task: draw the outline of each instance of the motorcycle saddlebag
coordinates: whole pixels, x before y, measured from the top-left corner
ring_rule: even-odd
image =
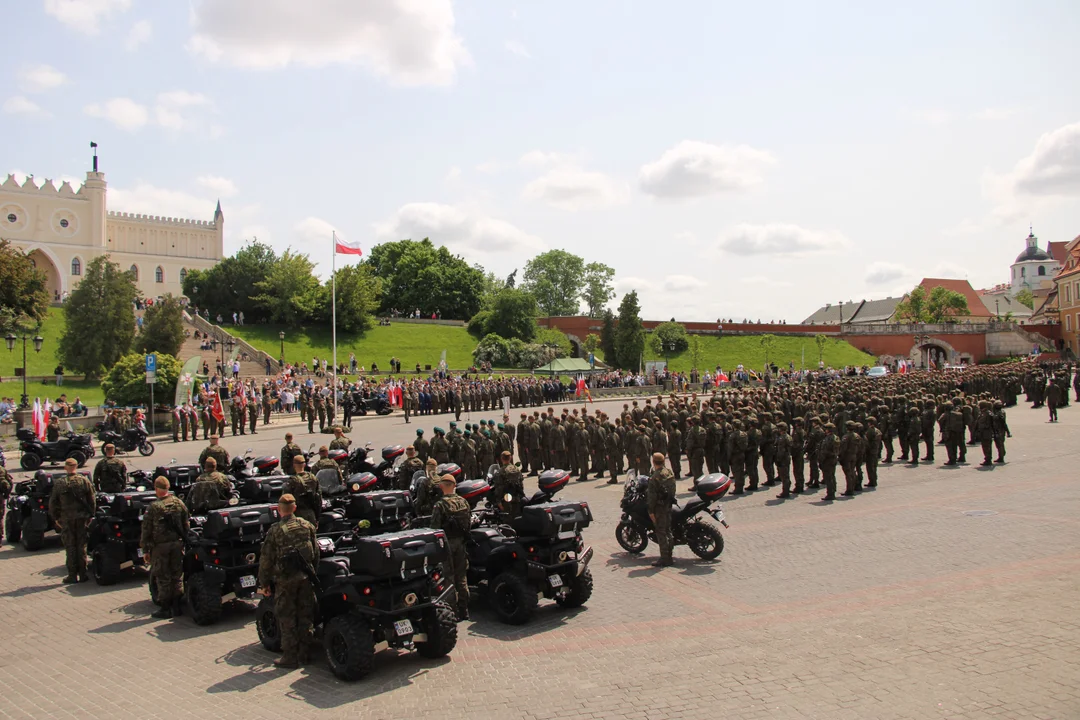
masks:
[[[705,476],[699,479],[696,484],[695,491],[699,498],[704,501],[716,500],[723,496],[732,485],[732,480],[722,473],[713,473]]]
[[[109,515],[118,518],[135,520],[140,518],[157,498],[155,492],[123,492],[113,495],[109,510]]]
[[[32,429],[25,427],[17,428],[16,434],[19,441],[26,442],[36,442],[37,438]]]
[[[257,505],[237,506],[209,511],[202,527],[202,536],[207,539],[216,540],[226,540],[254,538],[266,532],[272,524],[279,519],[277,505]]]
[[[170,489],[175,493],[183,492],[191,486],[202,472],[200,466],[196,464],[190,465],[180,465],[160,466],[155,469],[153,477],[162,476],[166,477],[170,482]]]
[[[542,472],[539,476],[538,481],[538,488],[542,491],[550,495],[561,489],[568,483],[570,476],[569,471],[555,469]]]
[[[455,463],[444,463],[437,466],[436,471],[437,475],[441,477],[442,475],[449,474],[453,476],[455,480],[459,482],[464,479],[463,473],[461,467]]]
[[[465,480],[456,486],[456,493],[468,501],[470,506],[474,508],[483,497],[491,491],[491,486],[486,479]]]
[[[350,566],[353,573],[388,579],[394,578],[409,579],[423,573],[428,569],[445,560],[447,549],[447,541],[444,531],[436,529],[413,529],[399,532],[356,538],[355,549],[349,552]]]
[[[401,445],[395,445],[393,446],[387,446],[382,448],[381,453],[383,460],[390,462],[392,462],[397,458],[405,454],[405,448]]]
[[[583,501],[562,501],[545,503],[523,507],[521,517],[514,520],[511,525],[521,536],[553,537],[562,532],[573,532],[588,527],[592,519],[591,512],[587,503]]]
[[[400,490],[362,493],[350,495],[345,506],[346,517],[352,520],[367,520],[374,526],[402,519],[411,511],[411,500],[408,492]]]
[[[353,493],[360,493],[365,492],[373,488],[378,483],[378,479],[373,473],[367,472],[362,473],[357,473],[352,475],[348,478],[347,485],[348,490]]]
[[[282,493],[287,477],[282,475],[274,476],[257,476],[246,479],[238,489],[240,496],[248,501],[256,503],[267,503],[276,502]]]
[[[278,468],[280,462],[277,456],[269,455],[257,457],[253,461],[253,465],[257,472],[264,474],[266,474]]]

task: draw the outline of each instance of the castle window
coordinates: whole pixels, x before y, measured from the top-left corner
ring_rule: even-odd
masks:
[[[1023,267],[1021,269],[1021,276],[1024,277],[1026,276],[1026,269],[1027,268]]]
[[[6,218],[8,222],[13,224],[17,222],[18,219],[16,214],[14,213],[9,213]]]
[[[69,222],[66,218],[62,218],[59,222],[60,227],[65,228],[65,229],[69,227]]]
[[[139,281],[139,271],[138,266],[134,264],[130,267],[130,271],[135,281]]]
[[[81,260],[77,257],[72,259],[71,264],[71,276],[81,276]]]
[[[158,266],[155,271],[155,283],[164,283],[164,272],[162,267]]]
[[[182,283],[186,280],[187,272],[186,268],[181,268],[179,275],[180,282]]]
[[[1038,273],[1036,273],[1040,276],[1045,276],[1045,267],[1043,266],[1039,266],[1038,269]]]

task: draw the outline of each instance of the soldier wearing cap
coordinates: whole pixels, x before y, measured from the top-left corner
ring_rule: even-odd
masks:
[[[459,620],[469,619],[469,592],[467,579],[468,561],[465,546],[471,527],[471,514],[468,502],[456,494],[456,479],[447,473],[438,479],[438,486],[443,495],[435,503],[432,511],[430,527],[441,529],[446,533],[448,544],[448,572],[453,579],[457,597],[457,615]]]

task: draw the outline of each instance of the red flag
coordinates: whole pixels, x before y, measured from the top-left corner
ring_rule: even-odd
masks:
[[[351,243],[336,237],[335,242],[335,252],[338,254],[362,255],[363,253],[359,243]]]
[[[218,422],[223,422],[225,417],[219,393],[215,392],[211,409],[211,414]]]

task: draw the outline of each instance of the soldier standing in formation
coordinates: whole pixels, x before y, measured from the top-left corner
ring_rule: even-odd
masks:
[[[210,436],[210,444],[201,452],[199,459],[199,465],[204,467],[207,459],[212,457],[215,461],[215,469],[226,469],[229,465],[229,457],[228,453],[223,447],[218,444],[220,438],[216,434]]]
[[[417,455],[415,446],[411,445],[406,448],[406,458],[398,469],[397,474],[397,490],[410,490],[412,479],[416,472],[424,471],[424,462]]]
[[[431,447],[429,442],[423,437],[424,433],[424,429],[416,429],[416,437],[412,444],[421,462],[426,463],[431,454]]]
[[[155,618],[166,619],[179,616],[182,610],[182,576],[183,540],[190,527],[188,509],[181,500],[169,492],[170,484],[167,478],[158,476],[154,481],[154,490],[158,499],[148,508],[142,523],[140,546],[145,560],[150,566],[151,582],[156,583],[159,609],[150,616]]]
[[[660,559],[653,564],[660,567],[673,565],[673,539],[670,526],[671,505],[676,495],[675,481],[672,473],[665,465],[665,457],[660,453],[654,453],[652,457],[652,472],[647,483],[646,496],[649,515],[653,523],[660,554]]]
[[[469,592],[467,578],[468,562],[465,545],[471,528],[471,515],[468,502],[456,494],[456,479],[448,474],[439,478],[438,484],[443,496],[433,504],[430,527],[444,530],[447,537],[449,570],[454,582],[457,599],[457,616],[459,620],[467,620],[469,616]]]
[[[258,578],[259,592],[266,597],[274,596],[274,610],[282,640],[282,656],[273,663],[280,668],[294,668],[309,661],[315,605],[314,591],[304,567],[310,568],[319,557],[314,525],[295,515],[296,499],[288,492],[279,498],[278,508],[281,519],[269,531],[261,549]]]
[[[64,464],[66,475],[54,482],[49,501],[49,513],[60,532],[66,555],[67,576],[63,578],[64,583],[84,582],[88,580],[86,551],[87,539],[87,527],[96,510],[96,499],[91,481],[84,475],[77,473],[78,464],[74,458],[68,458]]]
[[[316,476],[305,469],[305,460],[302,454],[292,458],[291,476],[286,480],[282,492],[292,495],[296,504],[295,513],[315,527],[317,527],[317,519],[322,507],[322,492]]]
[[[292,458],[298,455],[303,456],[303,451],[298,445],[293,442],[294,438],[291,432],[285,434],[284,438],[286,443],[282,448],[280,454],[281,468],[292,468]]]
[[[492,496],[495,500],[499,509],[510,519],[516,518],[521,515],[521,509],[525,496],[523,476],[519,467],[512,462],[512,457],[509,452],[504,451],[499,458],[500,467],[498,472],[495,476],[492,488]],[[505,499],[508,494],[510,499]]]
[[[13,488],[12,479],[5,466],[0,465],[0,517],[5,517],[6,502],[9,498]],[[3,543],[3,538],[0,536],[0,547]]]
[[[127,472],[125,463],[115,456],[115,447],[111,443],[104,446],[105,458],[98,462],[93,471],[93,485],[96,491],[107,493],[116,493],[124,491],[127,481]]]

